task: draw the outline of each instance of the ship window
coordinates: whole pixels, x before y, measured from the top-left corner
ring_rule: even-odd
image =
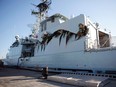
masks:
[[[51,17],[51,21],[52,23],[56,20],[55,19],[54,17]]]
[[[110,45],[109,35],[100,31],[99,32],[99,40],[100,48],[109,47]]]
[[[45,23],[41,23],[41,31],[42,31],[46,30],[47,22],[43,22]]]
[[[59,19],[60,23],[62,23],[66,21],[62,19]]]

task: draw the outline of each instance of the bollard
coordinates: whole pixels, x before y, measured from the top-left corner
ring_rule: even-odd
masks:
[[[4,63],[1,59],[0,61],[0,68],[3,68],[4,67]]]
[[[48,67],[44,67],[46,68],[43,68],[42,73],[43,78],[44,76],[44,79],[47,79],[48,75]]]

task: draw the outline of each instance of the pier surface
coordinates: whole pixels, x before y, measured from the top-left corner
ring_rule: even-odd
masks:
[[[73,75],[67,75],[63,74],[62,76],[62,74],[54,75],[50,73],[48,79],[48,80],[43,79],[39,78],[41,77],[41,72],[39,72],[27,70],[12,68],[2,68],[4,69],[0,69],[0,87],[78,87],[82,86],[81,87],[91,87],[89,86],[83,86],[81,84],[79,85],[81,86],[77,86],[80,82],[78,80],[80,79],[81,80],[81,83],[87,79],[87,78],[91,79],[90,77],[86,76],[84,76],[80,75],[82,76],[75,75],[77,76]],[[109,79],[104,80],[101,85],[97,86],[98,87],[116,87],[116,79],[111,79],[107,78]],[[73,85],[63,84],[66,83],[67,80],[69,82],[67,83],[75,83],[75,82],[76,80],[78,84],[74,85],[76,86]],[[72,79],[76,77],[77,77],[76,79]],[[94,82],[96,84],[97,82],[98,81]],[[93,87],[97,87],[95,86],[90,86]],[[65,79],[66,79],[66,80],[62,80]],[[97,80],[96,78],[95,80]],[[71,82],[72,81],[74,82]],[[59,83],[60,82],[62,83]]]
[[[76,87],[74,86],[65,84],[49,81],[44,79],[40,79],[38,78],[42,75],[41,74],[40,72],[31,71],[27,70],[15,69],[10,68],[6,68],[4,69],[0,69],[0,87]]]

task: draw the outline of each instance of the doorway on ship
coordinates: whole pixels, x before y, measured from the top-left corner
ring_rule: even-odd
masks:
[[[110,38],[109,34],[99,31],[99,44],[100,48],[110,47]]]
[[[29,57],[33,57],[34,55],[35,44],[23,44],[22,52],[21,56],[22,58]]]

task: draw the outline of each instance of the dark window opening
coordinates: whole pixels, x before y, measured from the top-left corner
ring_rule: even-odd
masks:
[[[35,50],[34,44],[23,44],[22,52],[21,57],[25,58],[26,57],[33,57],[34,55],[34,48]]]
[[[41,22],[41,31],[42,31],[46,30],[47,26],[47,22],[43,22],[42,24]]]
[[[99,32],[99,40],[100,48],[109,47],[110,46],[110,42],[109,35],[100,31]]]
[[[52,23],[55,22],[55,18],[53,17],[51,17],[51,21]]]

